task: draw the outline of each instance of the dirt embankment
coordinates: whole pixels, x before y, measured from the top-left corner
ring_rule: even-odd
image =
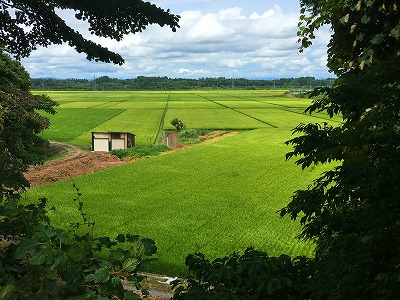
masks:
[[[107,153],[85,151],[77,147],[61,143],[51,142],[52,146],[60,148],[61,152],[66,152],[66,155],[62,158],[47,162],[42,165],[32,166],[25,175],[29,182],[31,187],[35,187],[40,185],[54,182],[65,179],[71,178],[88,173],[97,171],[126,163],[126,161],[120,160],[117,156]]]

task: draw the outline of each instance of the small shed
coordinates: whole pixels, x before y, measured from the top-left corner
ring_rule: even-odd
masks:
[[[92,132],[92,151],[100,151],[107,152],[112,150],[121,149],[127,149],[135,146],[135,135],[131,133],[127,132]]]

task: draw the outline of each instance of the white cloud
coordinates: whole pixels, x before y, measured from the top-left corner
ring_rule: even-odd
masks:
[[[223,9],[218,12],[219,15],[221,20],[241,20],[246,19],[244,18],[246,17],[241,14],[242,8],[238,7],[232,7],[234,8]]]
[[[303,75],[321,77],[329,77],[326,66],[326,45],[330,35],[328,29],[324,28],[317,36],[319,40],[315,42],[311,49],[307,49],[304,54],[298,54],[297,34],[298,12],[287,12],[286,7],[276,5],[260,10],[257,3],[253,11],[248,3],[244,7],[243,2],[222,0],[214,1],[200,0],[195,3],[176,0],[161,0],[156,2],[160,3],[191,6],[196,9],[188,9],[181,12],[180,29],[175,33],[166,27],[151,26],[140,34],[129,36],[119,43],[102,38],[94,38],[95,42],[100,42],[108,48],[121,54],[127,62],[122,67],[86,61],[84,54],[78,54],[72,49],[66,46],[54,46],[34,52],[30,58],[24,59],[23,63],[32,77],[64,77],[93,78],[93,72],[98,76],[106,75],[110,77],[125,78],[132,78],[140,75],[149,76],[192,77],[230,77],[235,68],[242,78],[270,78],[304,76]],[[85,27],[72,20],[69,24],[76,24],[81,28]],[[219,9],[210,11],[208,5]],[[254,4],[258,1],[248,0]]]
[[[264,12],[261,16],[256,12],[255,12],[250,15],[250,19],[253,20],[265,18],[273,16],[275,14],[275,10],[271,9]]]
[[[198,70],[192,69],[181,68],[174,73],[176,73],[182,75],[199,75],[207,73],[208,72],[202,69]]]
[[[249,62],[243,61],[245,60],[237,59],[230,58],[228,59],[224,59],[220,61],[220,65],[223,66],[229,67],[230,68],[234,68],[246,65]]]
[[[188,35],[187,35],[190,40],[195,40],[198,42],[202,41],[213,42],[213,41],[217,42],[222,40],[226,38],[235,31],[227,27],[219,18],[218,20],[218,15],[212,14],[206,14],[193,26],[187,31]]]

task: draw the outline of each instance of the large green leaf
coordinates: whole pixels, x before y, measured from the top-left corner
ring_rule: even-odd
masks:
[[[9,284],[5,286],[0,286],[0,300],[4,300],[13,299],[13,298],[15,295],[13,296],[15,288],[14,285],[10,284]]]
[[[109,270],[108,269],[103,267],[95,271],[94,275],[93,280],[95,283],[104,283],[108,281],[110,276]]]
[[[127,258],[123,263],[122,268],[127,271],[130,272],[134,272],[137,267],[139,263],[139,260],[136,258]]]
[[[145,248],[145,255],[151,255],[156,253],[157,251],[157,247],[154,240],[146,238],[142,239],[142,241]]]
[[[28,252],[35,248],[39,243],[37,241],[28,239],[24,239],[26,240],[23,240],[17,249],[14,255],[14,258],[17,259],[22,259],[26,256]]]
[[[124,298],[127,300],[137,300],[141,299],[138,295],[131,291],[126,291],[124,294]]]

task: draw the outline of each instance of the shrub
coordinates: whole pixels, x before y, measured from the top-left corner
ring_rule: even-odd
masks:
[[[235,253],[223,258],[218,258],[211,262],[200,253],[188,255],[186,259],[186,265],[195,277],[189,278],[186,282],[176,281],[173,284],[175,288],[174,299],[178,300],[201,299],[275,299],[309,299],[309,294],[308,290],[309,282],[309,278],[313,271],[313,261],[305,257],[299,257],[292,259],[286,255],[281,255],[278,257],[270,257],[264,252],[259,251],[249,247],[242,256],[237,253]]]
[[[159,144],[161,145],[140,145],[127,149],[122,149],[112,150],[111,152],[112,154],[117,156],[121,159],[127,158],[129,159],[145,157],[152,156],[156,156],[160,154],[162,152],[166,151],[170,149],[169,147],[163,144]]]
[[[196,137],[207,135],[210,131],[211,130],[203,129],[191,129],[189,130],[185,130],[181,132],[179,134],[181,138],[198,138]]]
[[[186,126],[180,119],[176,118],[174,118],[170,123],[175,127],[177,131],[178,131],[182,130],[186,128]]]

